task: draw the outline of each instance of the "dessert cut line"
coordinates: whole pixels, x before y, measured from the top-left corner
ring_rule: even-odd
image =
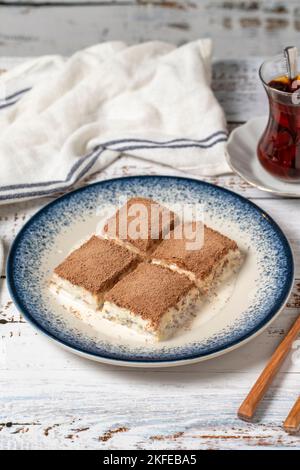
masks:
[[[139,197],[129,199],[121,208],[119,208],[116,212],[105,224],[103,230],[103,236],[108,239],[112,239],[123,246],[125,246],[129,249],[142,255],[149,255],[162,239],[173,229],[176,222],[176,215],[166,207],[153,200]]]
[[[199,297],[199,291],[193,282],[187,277],[165,268],[148,263],[142,263],[133,271],[116,284],[105,296],[104,308],[103,309],[105,318],[112,320],[133,328],[139,332],[143,331],[156,336],[159,340],[168,338],[182,325],[187,321],[192,312],[190,311],[194,303]]]
[[[177,215],[166,207],[149,199],[135,197],[127,201],[105,224],[102,236],[93,235],[90,239],[69,254],[54,270],[50,283],[56,294],[64,293],[72,300],[91,308],[94,314],[117,324],[123,325],[139,333],[146,334],[158,340],[164,340],[172,336],[195,316],[196,309],[211,291],[227,278],[233,275],[242,264],[242,256],[236,242],[198,221],[180,224]],[[140,232],[144,238],[133,239],[130,235],[124,239],[120,238],[120,225],[114,236],[111,227],[120,221],[123,213],[130,216],[128,224],[134,223],[134,216],[129,209],[136,204],[147,209],[137,216],[139,225],[145,225]],[[153,217],[150,212],[153,206],[158,217],[158,224],[153,231]]]
[[[80,300],[96,308],[101,308],[104,294],[123,276],[135,268],[139,260],[139,256],[124,248],[108,240],[103,239],[94,235],[90,239],[77,249],[72,252],[66,259],[55,268],[52,280],[57,289],[62,290]]]
[[[169,239],[163,240],[153,253],[151,257],[153,263],[167,267],[179,273],[186,274],[191,280],[195,282],[202,292],[207,293],[217,283],[229,276],[239,268],[242,261],[242,256],[235,241],[208,227],[201,222],[190,222],[182,225],[180,234],[176,234],[176,229],[171,232]],[[177,235],[181,235],[179,239]]]

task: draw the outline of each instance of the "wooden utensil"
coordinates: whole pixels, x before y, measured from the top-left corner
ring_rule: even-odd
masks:
[[[287,355],[294,341],[300,333],[300,316],[299,316],[286,336],[280,344],[272,356],[269,362],[258,379],[248,395],[238,410],[238,417],[247,421],[251,421],[260,402],[267,390]]]
[[[284,429],[289,433],[296,433],[300,428],[300,396],[299,396],[293,407],[290,412],[283,424]]]

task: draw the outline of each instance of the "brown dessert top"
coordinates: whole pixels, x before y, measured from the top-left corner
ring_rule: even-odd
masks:
[[[155,327],[157,327],[161,318],[169,308],[176,306],[180,299],[189,292],[195,284],[185,276],[172,271],[166,268],[148,263],[140,263],[136,269],[118,282],[105,296],[105,300],[115,304],[119,307],[127,309],[133,313],[140,316],[145,320],[150,322]]]
[[[238,249],[236,242],[216,231],[204,225],[202,243],[198,249],[190,249],[189,242],[193,241],[193,238],[186,238],[185,233],[186,226],[191,226],[191,223],[183,225],[182,236],[180,239],[176,238],[174,230],[170,235],[170,239],[162,241],[153,253],[151,258],[161,260],[170,264],[175,264],[180,268],[193,273],[199,279],[205,279],[211,272],[221,259],[228,254],[232,250]],[[203,230],[203,224],[200,222],[194,222],[192,225],[193,230]]]
[[[110,238],[118,238],[130,243],[139,250],[144,253],[149,252],[155,247],[165,234],[170,232],[174,226],[175,214],[171,211],[154,200],[140,197],[135,197],[128,200],[124,206],[117,210],[116,214],[111,217],[104,226],[103,233]]]
[[[109,240],[102,239],[96,236],[93,236],[79,248],[75,250],[60,264],[55,268],[54,272],[60,277],[69,281],[74,285],[79,286],[87,290],[93,294],[97,294],[111,287],[119,278],[124,273],[130,268],[134,267],[139,260],[139,256],[120,246]]]

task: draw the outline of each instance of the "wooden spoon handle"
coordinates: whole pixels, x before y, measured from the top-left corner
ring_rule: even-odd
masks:
[[[269,362],[258,379],[248,395],[238,410],[238,417],[249,422],[252,419],[257,407],[279,369],[291,348],[294,341],[300,332],[300,316],[299,316],[286,336],[280,344],[272,356]]]
[[[300,428],[300,396],[299,396],[285,421],[284,420],[283,426],[286,431],[290,433],[294,433],[298,431]]]

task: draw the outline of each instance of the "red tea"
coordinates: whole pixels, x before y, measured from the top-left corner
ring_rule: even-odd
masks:
[[[289,93],[292,93],[300,88],[300,75],[292,79],[288,78],[290,77],[284,76],[278,77],[272,80],[268,83],[268,86],[277,90]]]
[[[258,145],[258,156],[261,163],[270,173],[283,179],[291,181],[300,181],[300,99],[292,94],[300,88],[300,75],[292,80],[285,76],[279,77],[269,81],[267,91],[269,100],[270,110],[269,120],[265,131]]]

